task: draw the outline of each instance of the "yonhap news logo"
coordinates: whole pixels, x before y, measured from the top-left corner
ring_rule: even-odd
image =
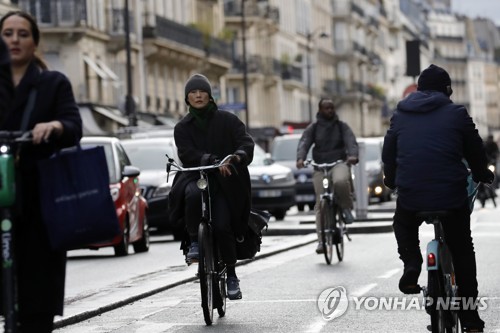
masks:
[[[346,289],[342,286],[337,286],[323,290],[317,300],[317,306],[322,316],[325,321],[330,321],[341,316],[346,313],[347,309],[350,307],[355,310],[364,310],[368,311],[381,310],[424,310],[430,306],[439,310],[449,310],[456,311],[460,309],[469,310],[486,310],[488,306],[486,297],[479,297],[475,299],[471,297],[440,297],[436,298],[419,296],[407,297],[394,297],[355,296],[349,297]]]
[[[324,320],[329,321],[339,317],[343,315],[346,311],[348,307],[348,299],[346,289],[341,286],[330,288],[324,290],[319,296],[317,302],[318,308],[320,311]]]

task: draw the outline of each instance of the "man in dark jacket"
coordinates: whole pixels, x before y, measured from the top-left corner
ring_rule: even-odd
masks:
[[[399,289],[404,293],[420,293],[418,278],[421,270],[422,258],[419,246],[418,229],[421,223],[416,217],[416,212],[444,210],[451,212],[442,222],[446,240],[452,254],[459,294],[463,297],[476,299],[478,295],[475,254],[470,229],[470,210],[468,202],[467,183],[468,171],[463,161],[465,157],[476,181],[491,182],[494,176],[487,168],[487,161],[482,141],[471,118],[464,106],[454,104],[450,99],[452,93],[450,76],[445,70],[432,64],[420,74],[417,90],[398,103],[385,138],[382,156],[384,167],[386,185],[392,189],[397,188],[398,196],[393,225],[400,257],[404,264],[404,271],[399,283]],[[463,327],[469,329],[475,328],[481,331],[484,325],[477,311],[460,311],[460,316]]]
[[[223,261],[227,264],[227,291],[229,299],[240,299],[242,295],[234,266],[237,260],[236,249],[236,237],[242,237],[247,229],[251,202],[251,189],[249,172],[247,166],[253,161],[254,142],[243,123],[233,114],[219,110],[211,95],[211,85],[207,78],[200,74],[195,74],[188,79],[185,86],[185,100],[189,107],[189,113],[175,126],[174,135],[179,157],[184,167],[194,167],[213,164],[231,154],[236,155],[229,163],[220,167],[218,172],[209,176],[213,223]],[[169,196],[171,210],[170,217],[172,221],[184,220],[191,242],[187,259],[196,261],[199,257],[198,236],[198,228],[201,218],[201,195],[196,183],[199,178],[199,172],[177,173]]]
[[[351,211],[353,207],[352,192],[352,183],[350,165],[358,163],[358,145],[354,134],[349,126],[345,123],[340,121],[335,111],[335,106],[332,100],[327,98],[319,100],[319,110],[317,114],[317,121],[309,125],[304,131],[298,144],[296,165],[299,169],[304,167],[304,162],[310,147],[315,144],[312,152],[313,160],[317,163],[330,163],[343,159],[346,163],[337,164],[334,168],[329,171],[338,202],[343,211],[346,223],[353,223],[353,217]],[[318,254],[323,253],[323,245],[321,240],[320,227],[319,207],[320,197],[323,192],[323,188],[322,184],[323,174],[322,170],[315,170],[313,174],[313,180],[316,197],[315,212],[316,210],[316,228],[319,242],[316,251]]]

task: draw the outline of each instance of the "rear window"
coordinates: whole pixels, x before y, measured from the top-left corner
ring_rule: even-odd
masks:
[[[123,145],[130,159],[132,164],[142,170],[164,170],[166,165],[167,159],[165,155],[168,153],[169,157],[175,158],[175,154],[172,146],[164,144],[138,143],[134,143],[132,142],[126,143],[124,141]]]
[[[300,137],[295,138],[279,139],[274,141],[271,154],[273,161],[285,161],[296,160],[297,156],[297,148]],[[310,159],[312,158],[312,146],[308,154],[307,158]]]

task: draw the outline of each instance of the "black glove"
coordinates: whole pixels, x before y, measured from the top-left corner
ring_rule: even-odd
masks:
[[[485,171],[480,174],[473,174],[472,177],[475,183],[476,181],[476,183],[480,182],[488,184],[492,184],[494,180],[495,176],[495,175],[491,170],[487,169]]]

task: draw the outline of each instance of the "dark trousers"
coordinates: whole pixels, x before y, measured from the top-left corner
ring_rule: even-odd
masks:
[[[451,214],[442,219],[442,224],[446,242],[452,254],[457,283],[460,297],[472,297],[476,298],[478,294],[478,285],[476,277],[476,263],[473,242],[471,235],[470,224],[470,209],[466,203],[461,208],[450,211]],[[418,228],[423,223],[416,218],[416,212],[403,209],[397,202],[393,226],[398,246],[398,250],[401,260],[407,265],[422,264],[422,259],[419,244]]]
[[[222,259],[226,264],[231,265],[237,262],[235,245],[236,241],[231,225],[231,218],[227,199],[221,191],[211,196],[212,218],[212,226],[214,229],[215,235],[220,251]],[[196,184],[196,180],[186,185],[185,194],[185,219],[188,232],[191,239],[197,239],[199,225],[201,218],[201,193]]]

